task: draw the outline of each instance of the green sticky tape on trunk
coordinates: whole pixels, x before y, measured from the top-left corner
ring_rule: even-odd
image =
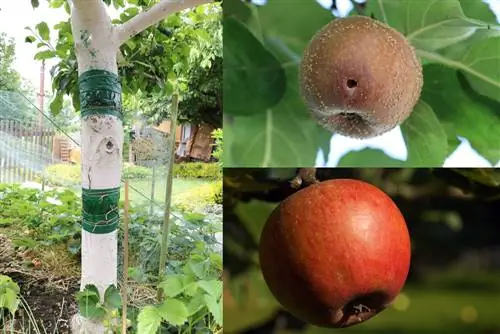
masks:
[[[119,222],[119,208],[120,188],[100,189],[88,189],[82,188],[83,216],[82,228],[86,231],[96,234],[103,234],[112,232],[116,230]]]
[[[85,72],[80,75],[78,80],[79,88],[81,115],[83,118],[94,115],[112,115],[123,121],[121,94],[122,94],[122,90],[118,75],[108,71],[102,70],[94,69]]]

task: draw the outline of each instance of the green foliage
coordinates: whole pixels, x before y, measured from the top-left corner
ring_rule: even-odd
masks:
[[[159,122],[168,117],[169,96],[175,91],[180,95],[179,112],[181,122],[208,123],[221,127],[222,119],[222,105],[221,101],[222,91],[222,30],[220,19],[222,10],[220,4],[212,3],[199,6],[194,9],[170,15],[163,21],[139,33],[121,45],[120,50],[119,71],[125,101],[130,97],[141,96],[132,103],[124,103],[124,114],[139,110]],[[79,112],[78,72],[70,19],[56,24],[51,31],[59,37],[54,46],[45,41],[51,32],[44,22],[37,24],[35,29],[30,29],[32,34],[26,37],[26,42],[41,41],[38,45],[40,51],[36,54],[35,59],[46,59],[57,58],[61,61],[50,70],[53,80],[52,88],[55,94],[50,107],[52,113],[56,115],[60,112],[64,95],[71,95],[75,109]],[[146,11],[159,2],[159,0],[152,1],[105,1],[106,5],[111,5],[122,11],[119,17],[113,20],[112,24],[119,25]],[[59,0],[50,0],[51,7],[57,8],[68,4]]]
[[[14,243],[28,247],[33,248],[39,245],[48,246],[55,244],[64,243],[68,246],[68,251],[75,255],[79,250],[79,240],[81,212],[81,202],[79,197],[71,190],[55,190],[44,192],[35,189],[23,188],[18,185],[12,185],[0,184],[0,226],[16,226],[27,232],[14,239]]]
[[[173,173],[174,177],[185,178],[194,178],[213,179],[217,179],[222,177],[222,171],[219,165],[215,163],[192,162],[190,163],[182,163],[174,164]]]
[[[62,186],[79,185],[81,182],[81,166],[77,164],[54,164],[45,168],[44,177],[46,183],[57,186]],[[184,178],[189,179],[193,178],[206,179],[218,179],[222,177],[222,171],[220,167],[217,163],[210,163],[195,162],[191,163],[184,163],[174,164],[173,178]],[[138,179],[151,178],[153,174],[152,168],[127,163],[123,164],[123,179]],[[158,166],[157,176],[162,176],[164,173],[162,166]],[[38,180],[41,181],[41,176]]]
[[[222,228],[222,216],[210,218],[202,214],[196,213],[174,213],[171,217],[170,238],[168,247],[169,260],[167,266],[167,273],[178,273],[181,265],[188,260],[193,252],[196,252],[199,243],[205,243],[208,248],[203,251],[216,250],[222,247],[215,237],[215,233],[220,233]],[[147,208],[136,207],[130,214],[129,233],[130,265],[137,268],[133,270],[133,276],[139,281],[145,281],[157,275],[158,270],[161,239],[161,235],[160,231],[163,221],[163,212],[154,212],[152,215]]]
[[[3,308],[7,309],[12,315],[16,312],[20,303],[20,296],[19,298],[20,290],[18,284],[13,281],[9,276],[4,275],[0,275],[0,322],[2,319],[1,313]]]
[[[223,155],[223,132],[222,128],[218,128],[220,129],[217,129],[212,132],[212,136],[215,140],[216,149],[215,150],[212,155],[220,162],[221,168],[223,163],[222,159]]]
[[[137,320],[137,328],[139,333],[157,333],[163,321],[168,330],[173,330],[180,333],[189,333],[207,330],[213,332],[222,326],[222,282],[221,278],[222,266],[222,258],[220,253],[214,251],[204,242],[197,241],[194,248],[186,262],[170,262],[170,271],[164,280],[159,285],[165,299],[161,304],[147,306],[140,310]]]
[[[3,31],[0,35],[0,90],[17,91],[19,90],[21,83],[21,78],[19,74],[13,67],[13,64],[15,60],[15,42],[13,38],[9,38]]]
[[[44,171],[43,177],[47,183],[58,186],[79,185],[81,184],[81,166],[76,164],[54,164],[46,167]]]
[[[42,246],[49,246],[62,243],[67,245],[68,252],[75,255],[79,253],[80,248],[81,214],[81,199],[77,194],[68,189],[62,189],[46,191],[21,187],[17,185],[0,184],[0,227],[15,227],[20,232],[12,238],[15,246],[33,249]],[[161,236],[159,232],[163,219],[163,212],[150,214],[149,207],[134,206],[130,208],[130,242],[131,256],[136,258],[137,262],[143,264],[146,273],[153,273],[158,267],[157,257],[151,257],[152,253],[158,252]],[[182,214],[174,212],[172,216],[173,223],[171,229],[171,242],[169,246],[169,254],[175,254],[175,260],[186,260],[189,255],[195,248],[193,241],[203,241],[212,246],[218,244],[213,234],[220,232],[221,218],[216,221],[208,220],[203,214],[194,214],[187,211]],[[222,197],[222,181],[215,181],[200,187],[201,191],[187,197],[181,202],[187,204],[179,206],[186,210],[199,209],[200,205],[213,205],[216,201],[220,204]]]
[[[187,192],[180,194],[176,197],[176,203],[174,206],[176,209],[185,212],[190,212],[196,210],[196,208],[206,206],[214,203],[217,204],[222,204],[222,191],[223,189],[221,180],[217,180],[209,183],[204,184],[200,186],[191,192]]]
[[[122,305],[121,297],[119,289],[113,285],[108,286],[104,294],[103,302],[101,302],[101,298],[98,290],[95,285],[90,284],[76,294],[76,299],[79,309],[81,315],[91,320],[103,322],[108,329],[113,329],[119,321],[118,312]]]
[[[422,96],[412,115],[401,127],[409,157],[399,165],[408,166],[440,166],[459,144],[458,136],[468,139],[473,148],[494,165],[500,160],[500,134],[497,130],[500,126],[500,68],[498,61],[498,51],[500,47],[500,28],[488,6],[480,1],[456,0],[442,1],[426,0],[418,1],[406,0],[402,1],[383,0],[367,2],[364,14],[387,23],[405,35],[415,47],[424,67],[424,84]],[[333,19],[332,14],[314,1],[290,2],[271,1],[259,7],[239,1],[224,2],[225,51],[227,55],[224,76],[225,88],[232,92],[225,95],[226,115],[224,122],[226,149],[224,158],[226,166],[276,166],[289,167],[313,165],[319,149],[328,150],[331,134],[319,127],[309,116],[306,106],[301,100],[298,87],[298,69],[303,51],[312,37],[320,28]],[[349,165],[370,166],[375,165],[383,153],[374,155],[371,150],[349,153]]]

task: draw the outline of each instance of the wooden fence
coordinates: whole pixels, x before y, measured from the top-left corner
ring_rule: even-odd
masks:
[[[5,119],[0,119],[0,183],[20,183],[34,180],[44,169],[48,165],[52,163],[52,149],[55,132],[52,128],[46,127],[40,127],[38,123],[25,123],[17,120]]]

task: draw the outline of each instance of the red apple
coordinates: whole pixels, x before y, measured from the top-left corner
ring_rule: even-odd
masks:
[[[363,322],[383,310],[398,295],[406,280],[409,269],[411,251],[409,234],[403,216],[393,201],[383,191],[365,182],[349,179],[339,179],[322,182],[305,188],[285,199],[273,212],[268,219],[261,234],[259,249],[260,263],[264,279],[278,302],[295,316],[311,324],[323,327],[346,327]]]

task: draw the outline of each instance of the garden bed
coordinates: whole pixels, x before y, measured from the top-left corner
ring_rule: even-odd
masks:
[[[70,319],[73,314],[78,313],[74,295],[79,289],[79,277],[58,277],[51,273],[39,268],[30,267],[26,265],[27,259],[22,253],[16,250],[7,236],[0,234],[0,275],[7,275],[18,284],[23,299],[14,320],[5,314],[4,322],[1,326],[9,333],[57,333],[61,334],[70,333]]]

